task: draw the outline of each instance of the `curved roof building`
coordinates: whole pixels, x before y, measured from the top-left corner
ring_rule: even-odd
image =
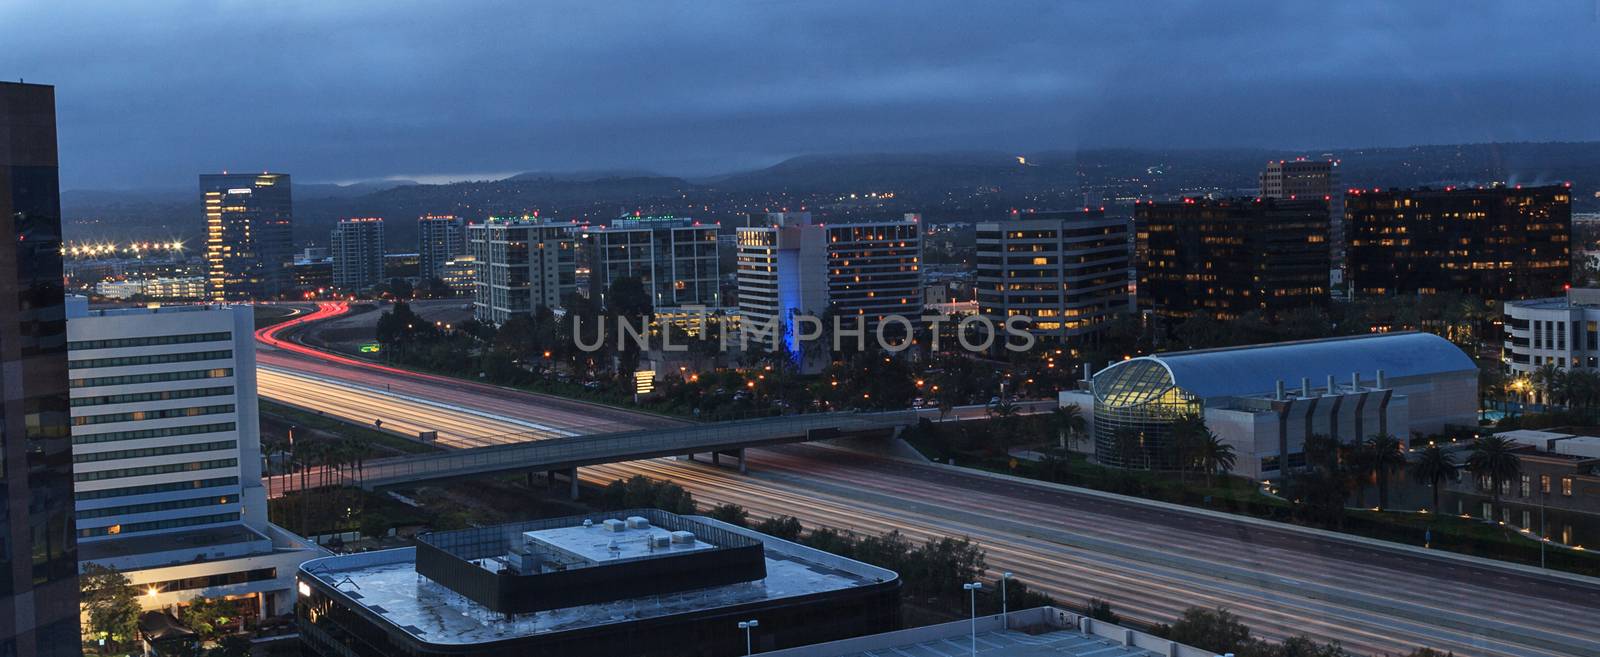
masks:
[[[1411,432],[1436,433],[1451,425],[1474,425],[1477,411],[1476,366],[1472,358],[1448,341],[1430,333],[1403,332],[1157,354],[1114,363],[1093,376],[1091,386],[1096,458],[1114,466],[1165,469],[1178,467],[1181,461],[1171,448],[1170,429],[1174,420],[1185,415],[1204,415],[1209,428],[1233,444],[1242,461],[1247,454],[1257,457],[1239,471],[1257,476],[1280,469],[1279,455],[1286,455],[1290,468],[1303,461],[1303,437],[1320,433],[1353,443],[1380,432],[1407,438]]]

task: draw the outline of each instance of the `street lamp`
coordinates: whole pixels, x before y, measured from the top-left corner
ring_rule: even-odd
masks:
[[[1001,577],[1002,599],[1002,622],[1003,628],[1008,628],[1008,615],[1007,592],[1007,582],[1014,574],[1010,572],[1003,572]]]
[[[977,591],[982,589],[982,584],[978,582],[963,584],[963,589],[969,592],[971,615],[970,631],[971,643],[971,654],[975,657],[976,653],[976,607],[975,596]]]
[[[752,619],[747,621],[741,621],[737,623],[738,627],[745,631],[746,639],[746,656],[753,654],[752,649],[751,633],[753,629],[759,626],[759,620]]]

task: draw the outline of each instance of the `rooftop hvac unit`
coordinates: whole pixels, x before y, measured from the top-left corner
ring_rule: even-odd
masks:
[[[670,542],[673,544],[687,544],[691,545],[695,543],[696,539],[694,533],[687,531],[675,531],[670,533]]]
[[[651,548],[658,549],[664,549],[670,547],[671,537],[667,535],[654,535],[649,538]]]
[[[625,528],[625,523],[619,519],[608,519],[604,521],[604,526],[607,531],[614,532],[622,532]]]
[[[626,526],[630,529],[645,529],[649,527],[649,522],[646,518],[639,516],[631,516],[626,519]]]

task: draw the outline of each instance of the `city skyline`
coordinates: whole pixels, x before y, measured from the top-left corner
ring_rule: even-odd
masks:
[[[252,8],[249,22],[228,6],[198,8],[174,3],[61,11],[39,3],[0,9],[0,37],[19,45],[15,68],[0,73],[59,86],[62,122],[81,127],[62,134],[65,189],[143,186],[213,170],[262,167],[293,172],[306,181],[480,179],[529,170],[643,169],[678,175],[703,175],[759,168],[802,153],[990,150],[1023,152],[1108,146],[1335,148],[1415,144],[1598,139],[1591,117],[1600,103],[1596,74],[1568,63],[1593,58],[1597,19],[1592,3],[1568,1],[1537,12],[1499,4],[1313,5],[1167,5],[1160,11],[1132,11],[1105,3],[1027,4],[981,9],[952,4],[851,6],[778,3],[685,7],[480,4],[465,8],[283,5]],[[73,48],[85,41],[99,44],[91,60]],[[236,78],[228,93],[215,93],[216,81]],[[230,63],[252,61],[247,72]]]

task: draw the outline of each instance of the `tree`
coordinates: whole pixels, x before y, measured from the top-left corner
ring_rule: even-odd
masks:
[[[1185,610],[1179,620],[1172,625],[1159,628],[1157,633],[1169,640],[1197,647],[1218,654],[1237,653],[1252,643],[1251,631],[1234,614],[1222,607],[1211,609],[1192,607]]]
[[[799,520],[792,516],[781,516],[765,519],[754,527],[755,531],[782,539],[792,541],[798,540],[803,532],[803,528]]]
[[[1492,512],[1498,513],[1502,482],[1511,480],[1519,475],[1521,471],[1520,457],[1515,452],[1517,445],[1502,436],[1492,435],[1479,438],[1475,441],[1466,463],[1466,469],[1479,477],[1488,477],[1491,486]]]
[[[1199,466],[1199,459],[1202,449],[1202,444],[1210,433],[1202,416],[1197,413],[1186,413],[1173,420],[1169,433],[1169,447],[1173,461],[1180,469],[1180,477],[1186,481],[1187,473]]]
[[[748,512],[740,505],[729,503],[724,503],[716,506],[709,510],[706,515],[717,520],[741,527],[748,526]]]
[[[1110,603],[1099,598],[1092,597],[1087,601],[1086,610],[1086,615],[1095,620],[1101,621],[1112,624],[1119,624],[1121,620],[1120,616],[1114,612]]]
[[[1212,484],[1212,480],[1215,474],[1231,472],[1236,462],[1236,456],[1233,446],[1223,442],[1219,436],[1207,429],[1201,434],[1197,447],[1197,461],[1205,473],[1208,489]]]
[[[1401,442],[1393,435],[1382,434],[1373,436],[1367,440],[1364,446],[1369,455],[1372,470],[1376,473],[1379,497],[1378,507],[1380,511],[1388,508],[1389,479],[1391,474],[1405,467],[1406,461]]]
[[[1455,479],[1459,473],[1459,467],[1450,455],[1437,445],[1430,445],[1422,450],[1417,461],[1410,466],[1410,474],[1415,480],[1428,482],[1432,493],[1432,511],[1436,514],[1440,512],[1440,490],[1442,481]]]
[[[1081,408],[1076,404],[1070,404],[1054,408],[1051,412],[1051,420],[1057,430],[1061,448],[1064,452],[1069,448],[1069,444],[1074,442],[1086,430],[1087,424]]]
[[[107,638],[112,644],[134,641],[138,636],[138,617],[142,610],[137,591],[125,575],[114,568],[103,566],[87,561],[80,579],[81,605],[87,616],[87,628],[94,639]]]
[[[1283,496],[1293,504],[1293,516],[1300,521],[1318,524],[1329,527],[1341,526],[1344,516],[1344,506],[1349,494],[1349,478],[1342,472],[1317,468],[1289,476],[1285,481]]]
[[[180,619],[183,624],[193,630],[203,640],[215,639],[226,630],[227,626],[235,620],[231,615],[231,610],[225,602],[196,596],[180,611]]]
[[[1126,469],[1132,469],[1136,467],[1148,468],[1148,462],[1141,433],[1131,428],[1117,429],[1113,437],[1113,447],[1122,467]]]

